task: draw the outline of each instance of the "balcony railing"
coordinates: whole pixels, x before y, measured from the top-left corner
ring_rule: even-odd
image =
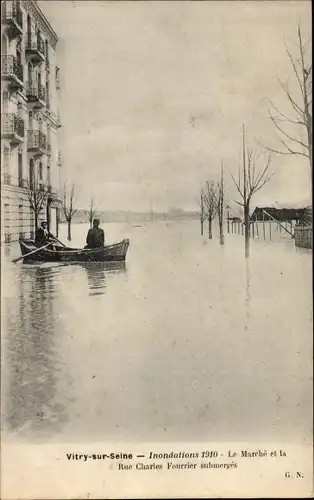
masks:
[[[11,175],[7,173],[4,173],[3,176],[3,183],[7,185],[11,185]]]
[[[28,100],[32,102],[36,103],[42,106],[44,105],[46,96],[45,95],[45,89],[43,86],[33,82],[28,82],[26,91]]]
[[[8,137],[14,141],[21,142],[24,137],[24,120],[13,113],[8,114],[2,114],[2,135]]]
[[[28,142],[27,146],[28,150],[38,152],[43,154],[46,150],[46,137],[41,131],[35,130],[28,130]]]
[[[2,56],[1,59],[1,71],[2,77],[14,80],[18,83],[19,81],[23,86],[23,68],[22,64],[18,61],[16,57],[12,55],[8,55],[6,56]]]
[[[8,25],[9,25],[9,36],[12,38],[19,35],[23,33],[23,15],[21,10],[15,1],[8,1],[4,2],[3,1],[2,21]]]
[[[32,35],[28,37],[28,38],[26,46],[26,52],[29,57],[35,62],[40,62],[44,60],[45,59],[44,55],[45,51],[45,45],[43,40],[40,36],[36,35]]]
[[[21,177],[19,177],[18,180],[18,186],[21,188],[28,188],[29,186],[29,182],[25,179]]]

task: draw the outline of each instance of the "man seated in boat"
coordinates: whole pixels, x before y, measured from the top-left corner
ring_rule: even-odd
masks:
[[[37,247],[41,247],[45,245],[50,241],[53,243],[54,241],[55,243],[55,238],[52,233],[51,234],[48,230],[48,225],[46,221],[42,221],[44,222],[41,222],[41,226],[36,230],[35,237],[35,244]],[[53,244],[51,247],[53,248]]]
[[[104,247],[105,243],[104,230],[99,227],[100,223],[99,219],[95,218],[93,222],[93,228],[89,230],[87,235],[86,242],[87,244],[85,248],[91,248],[89,249]]]

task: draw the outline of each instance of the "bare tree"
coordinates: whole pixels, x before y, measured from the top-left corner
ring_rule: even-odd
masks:
[[[221,175],[220,180],[217,187],[218,194],[217,199],[217,208],[218,220],[220,239],[220,244],[223,245],[224,243],[224,210],[225,196],[224,175],[224,169],[223,164],[222,162],[221,169]]]
[[[215,217],[217,213],[217,195],[215,186],[213,182],[206,181],[206,190],[203,190],[204,210],[203,209],[204,215],[204,219],[207,218],[208,224],[208,238],[212,240],[212,222]]]
[[[234,201],[243,207],[244,213],[245,241],[245,257],[249,256],[250,223],[250,205],[253,195],[257,192],[269,181],[273,174],[270,172],[271,162],[271,151],[266,156],[255,150],[251,149],[246,152],[245,130],[243,125],[243,142],[242,146],[243,150],[243,163],[242,178],[239,170],[239,180],[237,182],[231,172],[230,174],[241,198],[241,201]]]
[[[68,227],[68,240],[71,241],[71,227],[72,219],[77,210],[76,210],[74,206],[75,204],[75,185],[73,182],[69,188],[67,187],[67,183],[65,180],[63,191],[63,200],[62,204],[64,215],[66,219]]]
[[[94,197],[91,197],[90,202],[89,210],[87,211],[86,212],[90,226],[90,228],[92,228],[93,222],[93,220],[96,214],[95,201]]]
[[[200,197],[199,199],[196,199],[196,201],[200,208],[200,216],[201,232],[202,237],[204,233],[204,222],[206,218],[205,209],[205,194],[203,188],[201,188]]]
[[[26,181],[26,186],[28,198],[30,205],[30,207],[34,214],[34,226],[35,232],[38,226],[38,220],[40,214],[47,205],[48,195],[49,191],[47,185],[40,181],[39,176],[35,171],[33,171],[29,180],[30,181]]]
[[[291,52],[286,43],[286,52],[290,61],[297,86],[299,92],[299,96],[294,96],[289,87],[288,81],[284,82],[279,80],[280,85],[287,99],[291,109],[291,116],[288,116],[276,107],[274,103],[270,100],[269,117],[280,135],[280,139],[281,147],[277,149],[267,147],[268,150],[282,155],[298,155],[308,158],[312,176],[312,113],[311,109],[312,103],[312,71],[311,56],[307,50],[309,43],[303,41],[300,25],[298,25],[297,33],[298,43],[298,55],[294,56]]]

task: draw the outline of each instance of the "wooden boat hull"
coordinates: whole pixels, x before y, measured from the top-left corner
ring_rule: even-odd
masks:
[[[129,240],[126,239],[118,243],[95,249],[77,249],[66,247],[59,247],[55,249],[46,248],[28,256],[26,254],[37,248],[33,240],[19,240],[22,255],[24,255],[23,262],[36,262],[38,261],[53,262],[112,262],[125,261],[129,245]]]

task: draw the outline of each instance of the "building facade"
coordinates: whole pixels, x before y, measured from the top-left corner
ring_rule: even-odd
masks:
[[[24,238],[32,237],[36,223],[44,219],[48,220],[51,232],[57,233],[60,207],[60,181],[61,159],[59,130],[60,124],[59,106],[60,78],[56,52],[58,40],[57,36],[35,0],[20,1],[16,0],[1,2],[1,29],[2,33],[1,56],[1,242],[9,242]]]

